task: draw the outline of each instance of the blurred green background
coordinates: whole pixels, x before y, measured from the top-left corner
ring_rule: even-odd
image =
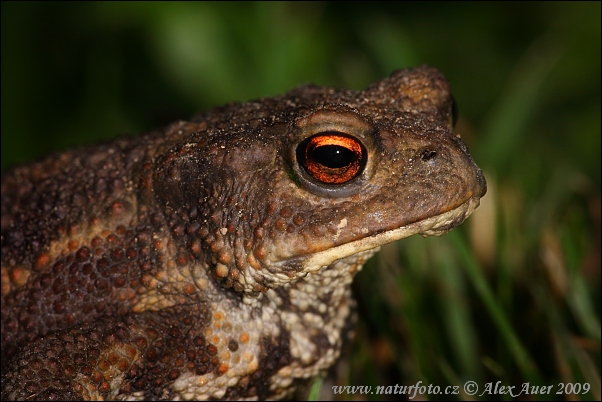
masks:
[[[342,3],[2,3],[2,169],[69,146],[92,143],[121,134],[147,131],[223,103],[278,94],[305,83],[360,89],[399,68],[427,64],[438,67],[450,79],[461,117],[456,127],[488,179],[489,191],[481,206],[465,225],[440,238],[410,238],[385,247],[355,280],[361,315],[354,341],[340,365],[330,374],[336,384],[375,385],[460,385],[459,395],[422,395],[420,399],[512,399],[505,395],[479,395],[487,383],[501,381],[501,385],[554,385],[552,395],[521,395],[520,399],[600,399],[600,75],[600,3]],[[400,395],[344,395],[338,399],[408,399]],[[474,397],[463,392],[462,385],[472,379],[481,389]],[[556,394],[559,383],[582,384],[568,393]],[[322,397],[333,398],[330,379],[322,388]]]

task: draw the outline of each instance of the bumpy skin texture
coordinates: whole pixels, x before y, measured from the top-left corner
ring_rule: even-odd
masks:
[[[2,399],[246,399],[290,397],[297,386],[333,365],[352,323],[353,300],[350,291],[351,280],[379,245],[413,234],[440,234],[460,224],[478,204],[485,191],[485,181],[460,140],[452,134],[452,100],[447,82],[436,69],[424,67],[398,72],[360,92],[304,85],[280,97],[226,106],[142,136],[52,155],[34,164],[15,168],[2,175]],[[302,142],[315,135],[337,133],[353,139],[362,146],[361,168],[345,183],[323,182],[304,166]]]

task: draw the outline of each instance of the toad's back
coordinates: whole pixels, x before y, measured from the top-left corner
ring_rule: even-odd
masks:
[[[434,68],[422,67],[398,72],[360,92],[305,86],[280,97],[229,105],[136,138],[123,139],[95,147],[68,151],[7,172],[2,178],[2,398],[7,399],[198,399],[283,398],[291,395],[297,386],[331,366],[338,357],[346,328],[353,323],[350,284],[366,259],[381,245],[413,234],[438,235],[458,225],[474,210],[485,191],[485,181],[460,140],[452,134],[453,104],[447,81]]]

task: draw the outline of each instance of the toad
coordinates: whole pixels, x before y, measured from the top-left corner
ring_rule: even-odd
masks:
[[[106,144],[66,151],[11,170],[2,175],[1,273],[2,399],[125,399],[132,400],[181,399],[277,399],[290,397],[294,390],[334,364],[353,321],[354,302],[349,288],[355,275],[381,245],[415,234],[439,235],[459,225],[478,205],[486,190],[485,180],[461,140],[451,132],[456,113],[448,82],[434,67],[400,70],[360,92],[306,85],[276,97],[224,106],[138,137],[122,138]]]

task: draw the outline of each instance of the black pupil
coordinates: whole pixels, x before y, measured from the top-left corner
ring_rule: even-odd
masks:
[[[316,148],[312,151],[310,157],[316,162],[326,167],[335,169],[347,166],[353,163],[356,159],[355,153],[344,147],[335,145],[325,145]]]

